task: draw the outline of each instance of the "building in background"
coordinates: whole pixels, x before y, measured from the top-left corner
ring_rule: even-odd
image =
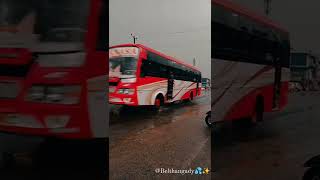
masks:
[[[291,55],[291,63],[290,67],[291,73],[291,81],[301,83],[301,84],[305,89],[309,89],[313,90],[315,89],[319,89],[319,75],[318,71],[319,67],[319,60],[318,56],[310,52],[292,52]]]

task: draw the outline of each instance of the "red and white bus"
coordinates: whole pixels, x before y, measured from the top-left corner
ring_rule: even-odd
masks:
[[[201,72],[196,68],[183,62],[159,52],[145,46],[138,44],[124,44],[110,47],[109,52],[109,103],[114,104],[132,106],[139,106],[150,105],[158,107],[166,103],[182,100],[191,100],[201,94]]]
[[[108,128],[107,98],[105,95],[107,88],[105,84],[107,78],[108,56],[108,5],[106,0],[0,0],[0,131],[25,135],[33,135],[43,137],[56,137],[64,139],[88,139],[107,138]]]
[[[263,113],[281,110],[285,107],[288,101],[288,84],[290,75],[289,64],[290,50],[289,33],[283,28],[264,16],[256,14],[231,2],[224,0],[212,0],[212,48],[212,109],[210,121],[208,125],[218,122],[236,120],[246,118],[250,118],[252,122],[261,121],[263,118]]]

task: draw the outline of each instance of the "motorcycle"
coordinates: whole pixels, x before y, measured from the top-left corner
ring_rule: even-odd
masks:
[[[303,178],[303,180],[320,180],[320,155],[316,156],[310,159],[306,162],[305,161],[304,167],[308,168],[305,172]]]

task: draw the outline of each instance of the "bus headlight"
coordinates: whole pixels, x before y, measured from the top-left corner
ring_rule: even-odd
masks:
[[[124,78],[126,79],[121,79],[121,82],[124,83],[135,83],[136,82],[136,78]]]
[[[79,86],[53,86],[47,88],[46,101],[48,103],[71,104],[78,104],[80,100],[81,87]]]
[[[80,101],[81,86],[33,86],[29,91],[26,97],[26,101],[37,102],[46,103],[67,104],[71,105],[72,104],[78,104]]]
[[[64,128],[67,124],[69,121],[70,117],[68,116],[49,116],[45,118],[45,123],[47,128]]]
[[[124,88],[122,88],[118,90],[118,94],[120,94],[133,95],[134,93],[134,89]]]
[[[41,86],[32,86],[29,90],[28,94],[26,98],[26,100],[36,101],[40,101],[44,100],[45,96],[44,91],[45,93],[45,87]]]
[[[86,54],[81,52],[77,53],[61,54],[53,54],[43,55],[39,55],[37,59],[38,64],[42,67],[79,67],[83,65],[85,61]]]

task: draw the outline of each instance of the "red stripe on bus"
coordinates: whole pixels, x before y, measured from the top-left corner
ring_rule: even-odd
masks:
[[[172,98],[174,99],[183,89],[184,88],[180,89],[180,91]],[[187,89],[191,87],[191,86],[195,84],[196,83],[193,83],[187,87]]]
[[[240,88],[240,89],[244,87],[248,84],[254,80],[262,74],[272,69],[274,67],[270,66],[265,66],[265,67],[261,69],[258,71],[245,82]]]
[[[213,107],[214,105],[218,103],[218,100],[219,102],[226,93],[232,86],[234,84],[234,80],[222,93],[216,100],[212,102],[211,106]]]

